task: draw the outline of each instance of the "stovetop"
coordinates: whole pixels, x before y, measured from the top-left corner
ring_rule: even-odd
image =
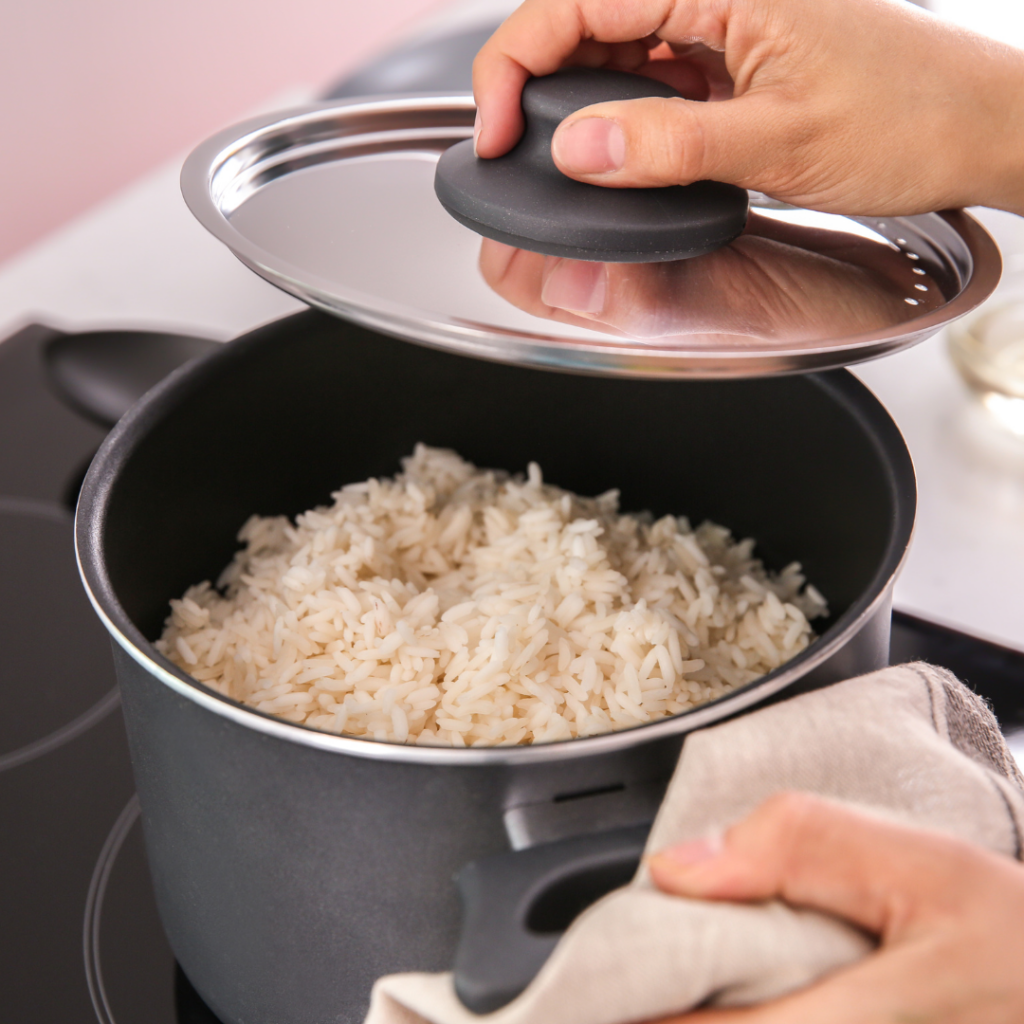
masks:
[[[108,640],[78,581],[72,542],[72,509],[85,469],[107,430],[100,410],[70,393],[49,359],[61,335],[47,328],[30,327],[0,344],[0,642],[4,654],[0,677],[0,837],[0,1016],[20,1024],[217,1024],[176,965],[159,924],[150,885]],[[991,701],[1006,730],[1024,730],[1024,655],[898,613],[893,617],[893,661],[921,658],[950,667]],[[167,372],[169,364],[148,371]]]

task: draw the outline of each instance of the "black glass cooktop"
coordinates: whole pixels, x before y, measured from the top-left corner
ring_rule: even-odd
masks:
[[[3,652],[0,689],[0,1018],[25,1024],[217,1024],[175,963],[161,930],[151,892],[108,641],[79,584],[74,562],[71,510],[86,467],[117,411],[140,389],[204,347],[203,342],[143,339],[129,333],[87,337],[81,346],[43,327],[30,327],[0,344],[0,642]],[[951,668],[991,701],[1006,730],[1024,730],[1024,656],[897,613],[893,623],[892,660],[922,658]],[[150,362],[115,357],[134,342],[161,352]]]

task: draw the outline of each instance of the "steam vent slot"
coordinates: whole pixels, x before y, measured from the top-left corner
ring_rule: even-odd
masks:
[[[549,800],[517,806],[505,811],[504,820],[510,844],[514,850],[522,850],[539,844],[553,842],[570,837],[651,824],[655,818],[667,785],[667,779],[632,784],[615,783],[573,793],[559,794]]]

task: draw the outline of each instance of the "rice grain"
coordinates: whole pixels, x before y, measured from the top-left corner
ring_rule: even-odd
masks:
[[[694,529],[684,517],[619,514],[617,491],[586,499],[544,483],[539,465],[531,463],[524,478],[474,467],[453,452],[419,445],[394,479],[373,479],[341,488],[331,504],[295,518],[252,516],[239,533],[242,548],[214,586],[204,581],[173,602],[158,649],[196,679],[235,700],[314,728],[401,743],[466,746],[551,742],[625,728],[687,710],[759,678],[803,650],[814,636],[808,620],[826,612],[825,600],[804,578],[797,562],[772,575],[753,554],[753,540],[734,541],[726,528],[707,522]]]

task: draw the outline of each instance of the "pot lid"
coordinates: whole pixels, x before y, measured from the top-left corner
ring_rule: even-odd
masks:
[[[723,248],[690,259],[654,262],[604,263],[547,256],[483,237],[448,214],[434,192],[435,169],[442,152],[471,137],[475,108],[471,95],[402,97],[320,104],[250,120],[212,136],[189,156],[180,178],[185,201],[201,223],[259,275],[311,305],[404,339],[477,357],[562,370],[626,376],[696,378],[757,376],[835,368],[883,355],[922,340],[977,306],[997,285],[1002,262],[993,239],[962,210],[902,217],[846,217],[795,208],[752,192],[745,232]]]

